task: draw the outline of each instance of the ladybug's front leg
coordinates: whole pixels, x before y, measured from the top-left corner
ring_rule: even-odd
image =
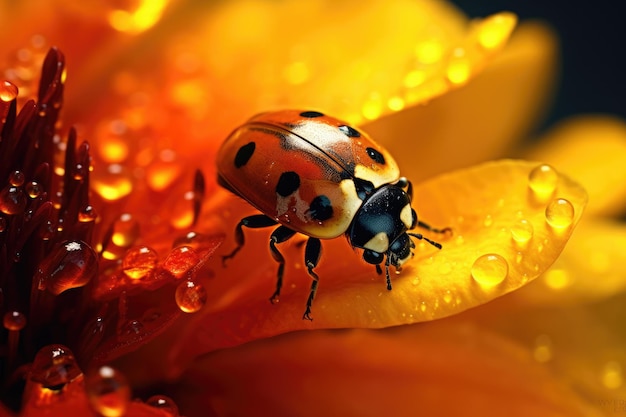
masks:
[[[270,237],[270,250],[274,260],[279,263],[277,274],[277,279],[275,291],[270,298],[270,302],[274,303],[277,301],[282,287],[285,262],[284,257],[276,247],[276,244],[281,243],[289,239],[297,232],[284,226],[280,226],[274,230]]]
[[[235,241],[237,245],[233,251],[226,255],[222,256],[223,265],[229,259],[233,258],[243,246],[245,242],[243,231],[242,229],[244,226],[250,228],[260,228],[272,226],[278,224],[275,220],[265,215],[259,214],[245,217],[238,223],[235,229]]]
[[[305,262],[308,272],[312,279],[309,296],[307,300],[305,313],[303,314],[303,318],[312,321],[312,319],[310,315],[312,303],[316,293],[319,279],[318,275],[313,270],[317,265],[321,256],[321,243],[318,238],[310,237],[308,238],[305,250]]]

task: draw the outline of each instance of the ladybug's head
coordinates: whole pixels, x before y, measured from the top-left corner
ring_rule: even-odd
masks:
[[[412,256],[412,249],[414,245],[407,231],[416,227],[417,223],[417,216],[415,210],[411,207],[410,186],[408,193],[406,190],[408,182],[402,179],[396,183],[384,185],[375,190],[367,197],[354,217],[351,225],[347,232],[347,236],[352,246],[364,249],[363,257],[366,262],[377,265],[382,263],[387,255],[387,264],[398,268]]]

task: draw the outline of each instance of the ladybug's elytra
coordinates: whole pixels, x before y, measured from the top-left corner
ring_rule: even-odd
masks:
[[[413,242],[411,238],[423,239],[439,249],[441,245],[417,233],[407,232],[417,227],[441,234],[449,229],[435,229],[418,220],[415,210],[411,207],[412,187],[408,180],[400,176],[397,164],[388,152],[362,132],[339,120],[315,111],[286,110],[259,114],[233,131],[220,148],[217,157],[218,181],[222,186],[246,200],[262,213],[243,218],[235,228],[236,248],[222,259],[232,258],[244,245],[243,227],[260,228],[278,225],[272,233],[269,244],[272,256],[278,263],[276,290],[269,301],[277,301],[282,285],[285,259],[276,246],[298,233],[308,236],[305,250],[304,261],[312,282],[303,319],[311,320],[311,306],[318,286],[318,276],[314,270],[321,256],[321,239],[332,239],[344,234],[352,247],[362,249],[364,261],[374,265],[380,275],[384,263],[387,287],[391,291],[389,265],[399,269],[412,255]]]

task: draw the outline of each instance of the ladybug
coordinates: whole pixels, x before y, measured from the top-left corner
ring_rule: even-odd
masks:
[[[262,213],[243,218],[235,228],[236,249],[222,258],[224,262],[234,256],[244,245],[243,227],[255,229],[276,226],[269,240],[270,253],[278,265],[276,288],[270,299],[271,303],[278,299],[282,287],[285,259],[276,246],[299,233],[308,236],[304,256],[304,263],[312,280],[303,319],[311,320],[311,308],[318,284],[318,276],[315,270],[321,255],[321,239],[333,239],[345,234],[351,247],[364,250],[362,256],[367,263],[375,265],[378,274],[382,274],[382,263],[385,271],[387,289],[391,290],[389,266],[399,269],[412,255],[412,250],[415,246],[411,238],[422,239],[441,250],[440,244],[410,230],[420,227],[432,232],[443,233],[451,229],[435,229],[420,221],[411,205],[413,185],[405,178],[400,176],[398,166],[390,154],[361,131],[344,122],[316,111],[286,110],[259,114],[234,130],[220,147],[217,156],[218,181],[220,185],[246,200]]]

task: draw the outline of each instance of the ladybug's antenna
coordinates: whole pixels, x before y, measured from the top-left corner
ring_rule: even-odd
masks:
[[[414,233],[406,233],[409,235],[421,240],[424,240],[432,245],[438,249],[442,249],[442,245],[441,244],[423,236],[422,234]]]

